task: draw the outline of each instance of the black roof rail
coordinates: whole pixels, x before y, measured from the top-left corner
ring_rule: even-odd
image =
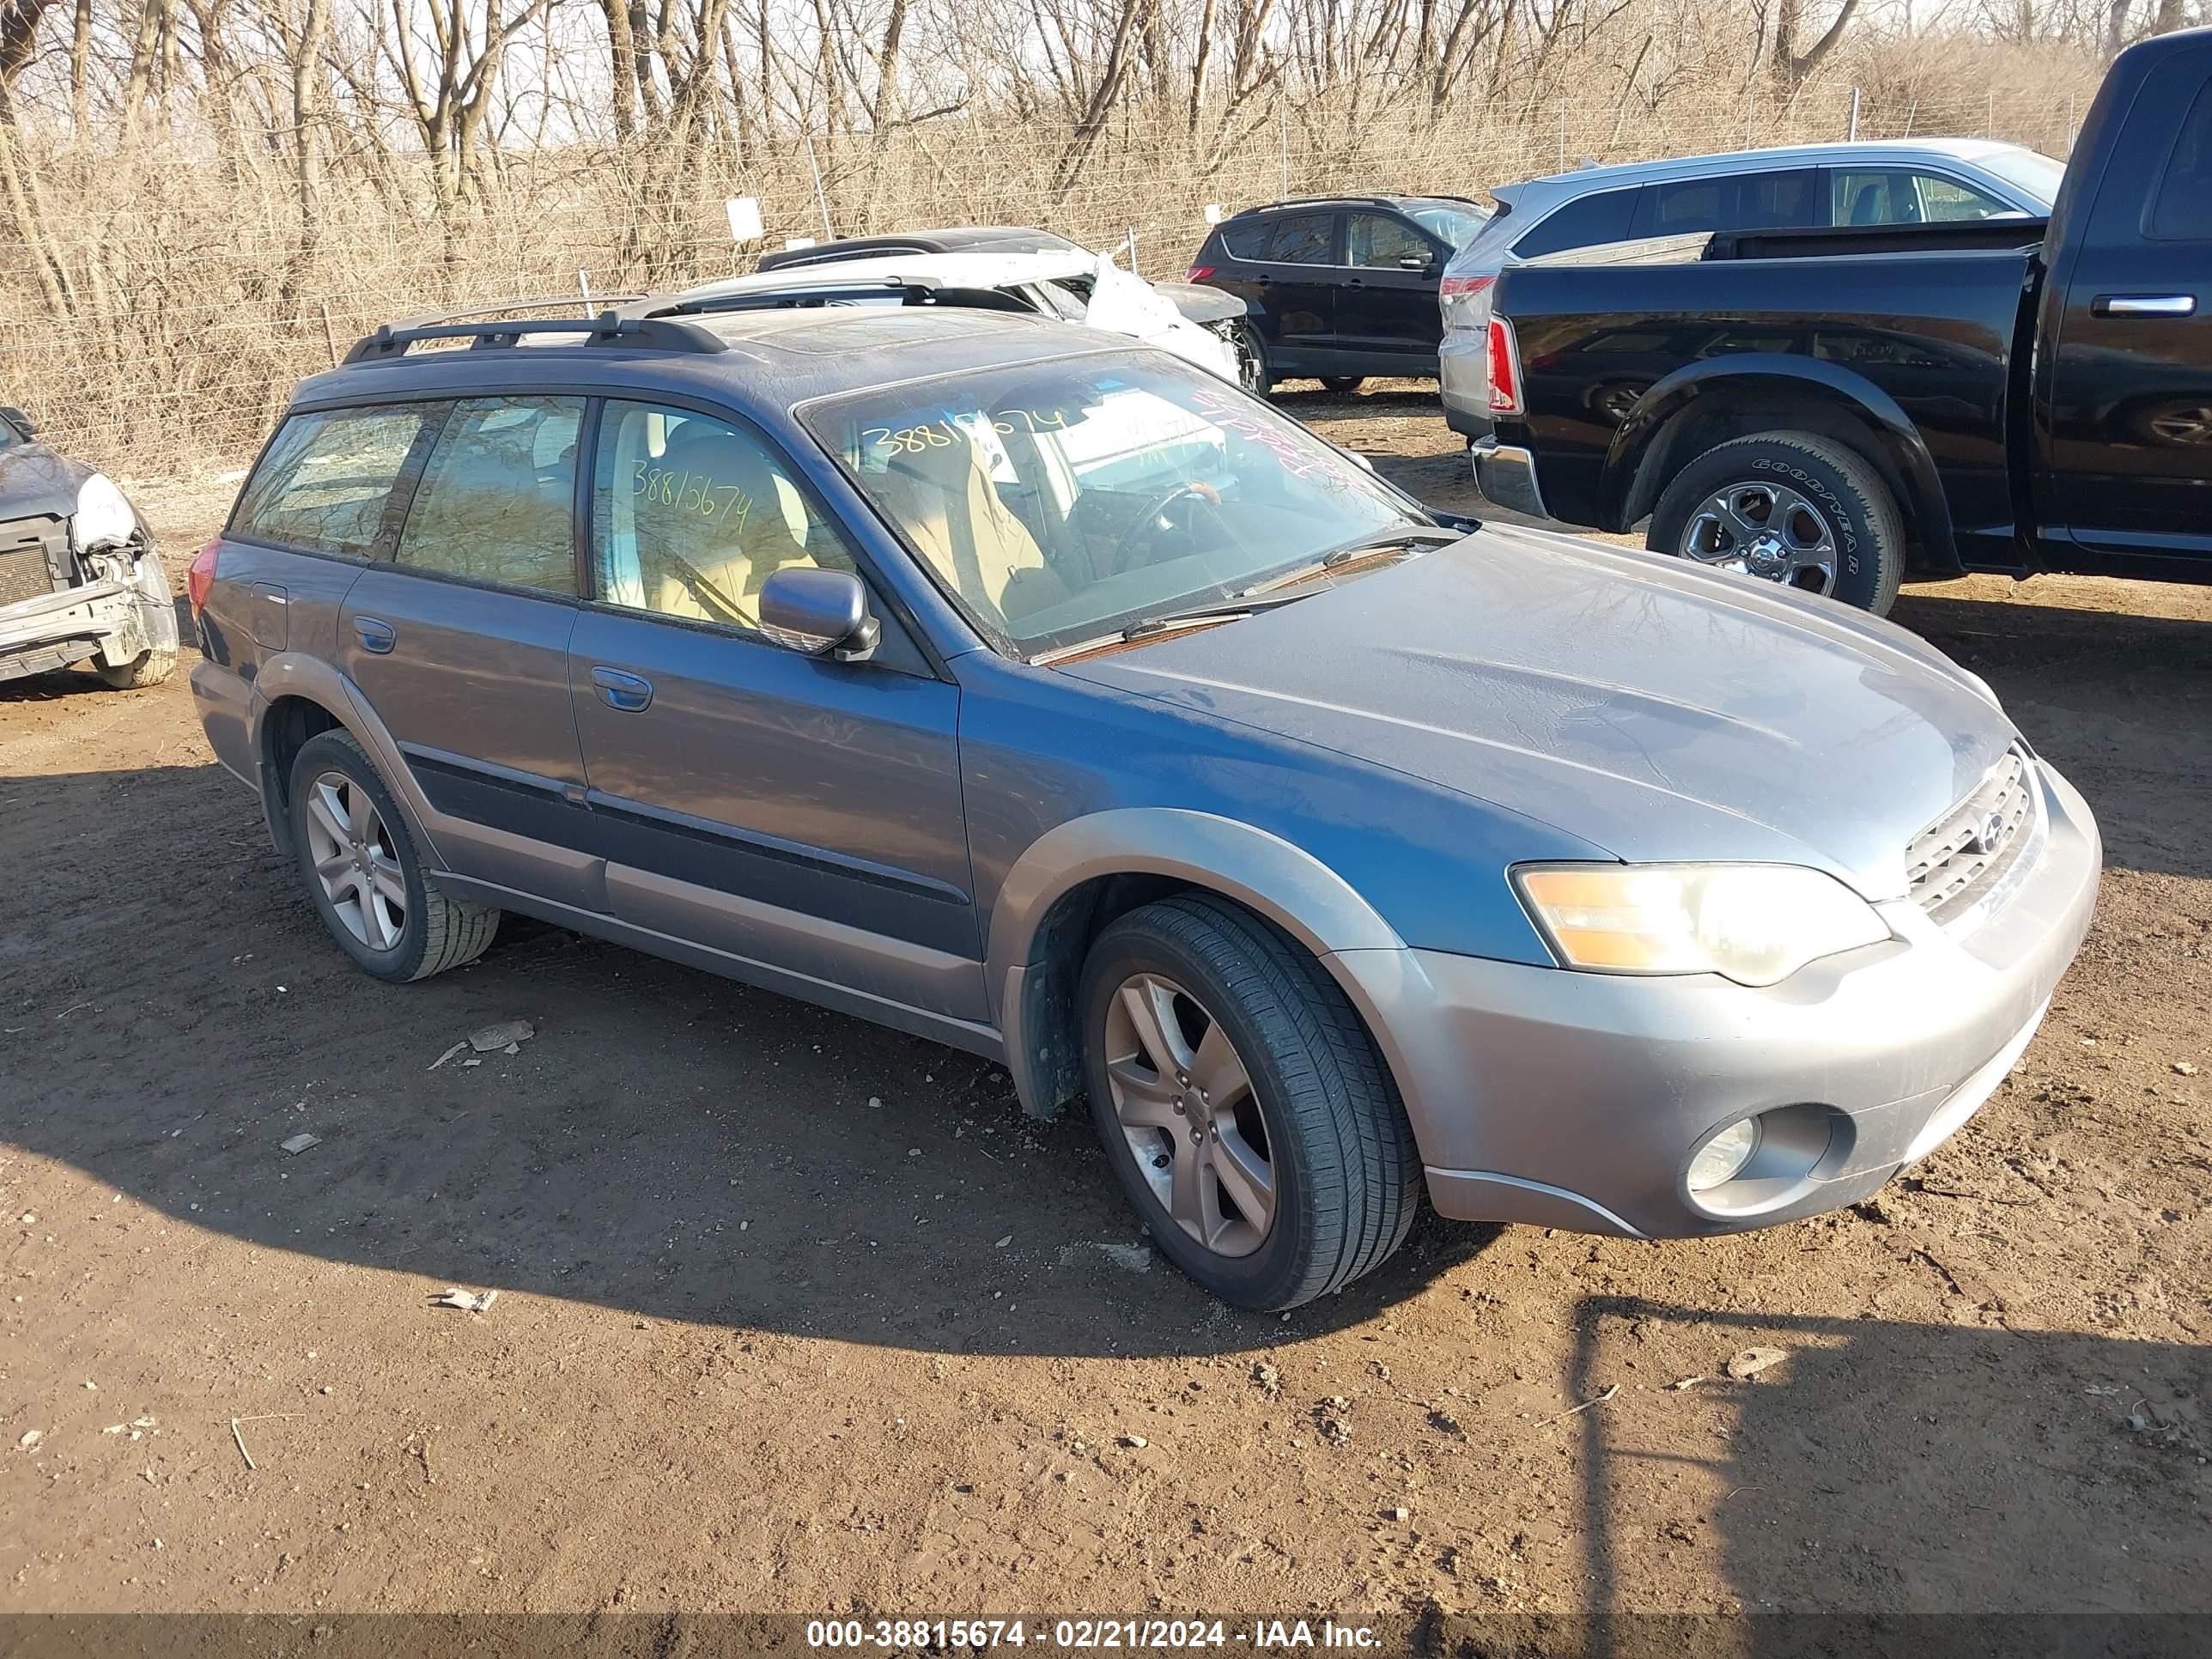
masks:
[[[1407,201],[1437,201],[1459,203],[1477,206],[1481,205],[1468,197],[1431,192],[1419,192],[1394,197],[1374,194],[1327,195],[1285,199],[1247,208],[1231,216],[1326,206],[1359,205],[1398,208]]]
[[[527,335],[580,334],[586,344],[606,344],[620,338],[649,349],[718,354],[728,348],[711,330],[664,318],[661,313],[639,314],[640,298],[631,295],[590,317],[530,317],[474,321],[538,305],[573,303],[558,295],[551,300],[511,301],[435,313],[384,325],[355,343],[341,366],[391,361],[405,356],[410,345],[433,340],[468,340],[471,349],[512,348]]]
[[[639,314],[647,319],[665,319],[728,312],[825,307],[833,304],[892,300],[907,306],[933,305],[1033,314],[1033,308],[1015,296],[996,289],[951,285],[927,275],[811,282],[795,275],[789,282],[726,293],[679,295],[665,301],[647,302]]]

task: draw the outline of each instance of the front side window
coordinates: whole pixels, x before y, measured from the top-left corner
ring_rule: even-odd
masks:
[[[756,434],[731,423],[686,410],[610,400],[602,414],[593,495],[594,597],[604,603],[749,630],[757,630],[760,588],[776,570],[789,568],[855,568],[842,538],[800,489],[787,467]]]
[[[576,438],[583,427],[584,404],[581,398],[468,398],[455,404],[430,454],[393,558],[399,564],[507,587],[532,587],[551,594],[576,592]]]
[[[1391,216],[1372,213],[1352,213],[1347,219],[1347,264],[1353,267],[1402,269],[1402,261],[1411,258],[1425,265],[1434,258],[1434,249],[1426,238],[1412,226]]]
[[[1837,169],[1832,175],[1832,208],[1836,225],[1886,225],[1979,220],[2018,211],[2009,204],[1975,187],[1942,175],[1895,169]]]
[[[1325,213],[1288,216],[1273,222],[1267,258],[1275,263],[1322,264],[1332,263],[1334,256],[1334,215]]]
[[[1430,523],[1403,499],[1306,429],[1199,370],[1156,353],[1096,355],[972,373],[822,402],[800,415],[937,581],[985,632],[1025,657],[1099,639],[1146,618],[1237,595],[1343,547]]]
[[[368,557],[383,533],[394,488],[426,417],[443,410],[443,404],[415,404],[321,411],[294,416],[279,429],[246,487],[231,522],[229,533],[289,547],[355,557]]]
[[[1594,193],[1567,204],[1534,226],[1513,244],[1513,251],[1520,258],[1531,259],[1555,252],[1626,240],[1630,237],[1632,219],[1640,191],[1635,188]]]

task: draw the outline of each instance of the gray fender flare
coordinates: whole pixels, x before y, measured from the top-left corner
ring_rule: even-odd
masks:
[[[1010,869],[993,905],[986,954],[986,981],[1017,1093],[1032,1115],[1049,1114],[1066,1095],[1051,1082],[1079,1061],[1065,1054],[1042,1052],[1030,988],[1048,917],[1057,902],[1085,882],[1110,875],[1155,875],[1182,880],[1239,902],[1274,923],[1315,953],[1343,987],[1396,1070],[1397,1055],[1382,1027],[1374,987],[1400,980],[1412,957],[1402,939],[1340,874],[1310,853],[1274,835],[1227,817],[1182,808],[1113,808],[1064,823],[1037,839]]]
[[[421,792],[395,740],[351,681],[326,661],[303,653],[276,653],[263,663],[256,677],[248,719],[248,736],[259,764],[265,817],[283,854],[291,851],[281,836],[283,818],[277,805],[279,782],[269,766],[264,721],[275,702],[295,696],[322,707],[368,751],[407,819],[409,832],[433,869],[445,867],[429,827],[440,818]]]

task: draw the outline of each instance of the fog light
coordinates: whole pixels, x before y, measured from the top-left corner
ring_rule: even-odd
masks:
[[[1747,1164],[1758,1149],[1761,1136],[1757,1117],[1741,1119],[1710,1138],[1692,1158],[1686,1175],[1686,1186],[1692,1194],[1708,1192],[1735,1178]]]

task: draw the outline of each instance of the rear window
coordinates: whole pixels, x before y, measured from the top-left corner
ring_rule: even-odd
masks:
[[[2173,154],[2170,156],[2153,203],[2148,234],[2161,240],[2212,240],[2212,81],[2200,90],[2182,125]]]
[[[249,480],[233,517],[228,533],[299,549],[357,557],[369,556],[384,531],[392,492],[426,416],[441,412],[445,405],[419,404],[313,412],[293,416],[282,427]]]
[[[1522,258],[1534,258],[1553,252],[1627,240],[1639,189],[1632,188],[1595,193],[1567,204],[1531,228],[1513,244],[1513,252]]]

